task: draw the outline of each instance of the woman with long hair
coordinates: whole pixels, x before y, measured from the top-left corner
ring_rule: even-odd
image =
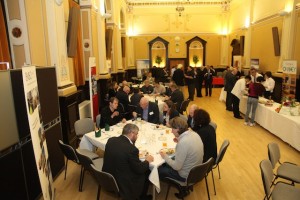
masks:
[[[176,109],[176,107],[174,103],[170,100],[166,100],[164,103],[163,110],[163,125],[165,125],[169,127],[169,121],[173,118],[177,116],[179,116],[179,112]]]

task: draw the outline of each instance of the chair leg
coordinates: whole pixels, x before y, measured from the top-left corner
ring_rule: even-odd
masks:
[[[83,189],[83,184],[85,172],[87,170],[83,169],[83,171],[81,183],[81,192]]]
[[[167,200],[170,188],[170,184],[168,184],[167,194],[166,195],[165,200]]]
[[[208,196],[208,199],[210,200],[210,195],[207,181],[207,176],[205,176],[206,187]]]
[[[216,196],[216,192],[214,178],[213,169],[211,169],[212,179],[213,181],[214,193]]]
[[[65,173],[64,180],[66,180],[67,169],[68,165],[68,159],[66,159],[65,164]]]
[[[98,184],[98,191],[97,196],[97,200],[100,200],[101,186],[102,185]]]
[[[221,179],[220,173],[219,164],[218,167],[219,179]]]
[[[79,189],[80,193],[82,190],[81,189],[81,185],[83,173],[84,169],[82,165],[81,168],[80,176],[79,185]]]

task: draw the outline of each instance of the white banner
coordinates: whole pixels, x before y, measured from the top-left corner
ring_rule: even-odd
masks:
[[[98,99],[98,95],[97,91],[98,91],[97,85],[96,74],[96,61],[95,57],[90,57],[89,60],[89,71],[90,95],[91,114],[92,119],[95,121],[96,119],[96,117],[99,113]]]
[[[296,91],[297,69],[297,61],[295,60],[284,60],[282,64],[282,68],[283,74],[282,79],[283,77],[282,90],[282,96],[286,98],[289,98],[294,99],[296,95]]]
[[[29,67],[23,67],[22,70],[24,90],[26,102],[27,112],[30,129],[35,158],[39,176],[41,186],[43,194],[43,198],[46,200],[50,200],[54,199],[54,193],[53,182],[47,148],[45,133],[42,124],[41,108],[38,87],[37,83],[36,68],[33,66]]]

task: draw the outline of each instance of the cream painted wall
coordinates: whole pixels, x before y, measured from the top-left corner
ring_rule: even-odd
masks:
[[[297,60],[297,66],[298,64],[297,73],[299,76],[300,72],[300,36],[299,38],[300,32],[300,11],[299,11],[295,14],[297,14],[296,21],[296,36],[299,36],[297,37],[296,38],[295,42],[294,55],[294,59]],[[299,1],[300,3],[300,0]]]
[[[254,26],[251,29],[252,33],[251,50],[251,58],[258,58],[259,60],[260,70],[265,71],[277,72],[279,66],[279,62],[280,56],[275,56],[274,51],[272,32],[272,27],[278,27],[279,37],[281,41],[282,30],[283,18],[281,17],[277,17],[277,18],[270,20],[267,21]]]
[[[44,18],[44,11],[42,6],[41,1],[31,0],[26,0],[25,2],[26,12],[28,31],[29,41],[30,51],[31,61],[32,65],[39,66],[48,66],[50,62],[47,62],[47,56],[48,48],[46,45],[45,29],[46,27],[43,20]]]
[[[234,1],[232,2],[233,4],[230,11],[229,18],[228,33],[230,33],[234,32],[239,29],[244,28],[246,25],[246,21],[249,20],[248,23],[249,23],[248,26],[250,25],[250,20],[251,4],[251,0],[244,0],[242,1]]]
[[[253,20],[254,22],[263,18],[276,14],[280,11],[284,10],[287,2],[290,2],[290,0],[253,0],[253,11],[254,9],[253,16]]]
[[[197,36],[207,41],[206,48],[206,64],[215,66],[220,65],[221,37],[223,36],[215,35],[204,34],[198,35],[188,35],[190,36],[177,34],[178,35],[159,36],[169,42],[168,50],[169,58],[186,58],[187,54],[186,43],[188,41],[196,36]],[[135,50],[134,54],[136,59],[149,59],[149,47],[148,42],[156,38],[158,36],[137,36],[132,38],[134,38],[134,46]],[[175,36],[179,36],[180,37],[179,46],[180,51],[179,52],[175,52],[175,39],[174,41]]]

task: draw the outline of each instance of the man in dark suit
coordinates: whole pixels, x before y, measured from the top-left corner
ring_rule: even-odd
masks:
[[[126,124],[123,129],[122,135],[118,137],[113,137],[109,139],[106,145],[105,150],[104,157],[104,161],[102,170],[109,173],[113,175],[116,180],[120,190],[120,195],[123,200],[133,200],[140,199],[145,200],[149,200],[153,197],[151,195],[147,195],[146,196],[149,184],[148,176],[150,172],[149,169],[149,163],[154,161],[153,156],[149,155],[145,156],[145,161],[140,161],[139,156],[139,151],[134,144],[137,139],[139,129],[136,125],[132,124]]]
[[[154,89],[152,85],[150,85],[150,81],[149,80],[145,80],[144,83],[144,85],[141,89],[141,90],[143,93],[144,94],[149,94],[153,93]]]
[[[139,116],[144,120],[151,123],[158,124],[159,122],[159,110],[157,104],[156,104],[153,102],[149,102],[149,101],[146,97],[142,97],[140,101],[140,104],[137,108],[136,112],[133,112],[133,117],[136,118]]]
[[[172,79],[173,79],[173,80],[179,88],[182,92],[183,91],[184,81],[184,77],[183,66],[182,64],[178,64],[177,69],[174,71]]]
[[[211,67],[213,66],[206,66],[206,69],[205,67],[203,74],[204,72],[205,88],[206,96],[209,96],[207,95],[211,96],[212,94],[212,88],[213,76],[215,72],[215,70]]]
[[[192,104],[189,109],[189,113],[187,122],[189,127],[193,129],[194,127],[194,118],[193,120],[195,110],[199,109],[199,108],[196,104]]]
[[[232,94],[231,92],[237,80],[236,81],[237,68],[232,68],[234,69],[230,72],[227,72],[225,77],[226,81],[226,83],[224,87],[224,90],[227,91],[226,100],[226,110],[231,111],[233,111],[232,100]]]
[[[129,98],[130,88],[128,86],[124,86],[122,90],[119,90],[116,94],[116,98],[120,99],[119,100],[119,104],[120,103],[122,104],[124,108],[124,112],[128,111]]]
[[[171,84],[173,85],[170,85],[171,92],[172,92],[169,98],[167,99],[169,99],[174,103],[176,104],[176,107],[178,111],[180,111],[180,107],[183,101],[184,101],[184,97],[183,94],[178,88],[176,84]]]

